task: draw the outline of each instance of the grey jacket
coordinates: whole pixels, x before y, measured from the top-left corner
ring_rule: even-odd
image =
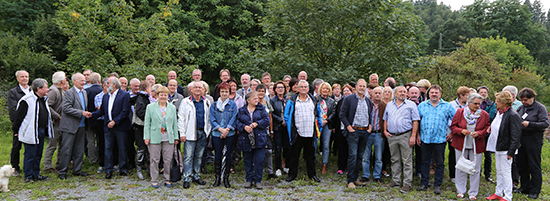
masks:
[[[51,115],[52,121],[55,123],[60,116],[61,116],[63,99],[63,95],[62,88],[61,88],[56,85],[52,85],[49,89],[51,90],[47,93],[48,99],[47,103],[49,107]]]
[[[85,90],[83,90],[84,101],[85,103],[84,107],[82,107],[80,98],[76,91],[74,86],[65,92],[63,99],[62,112],[60,126],[60,131],[70,133],[76,133],[79,127],[80,122],[82,117],[82,113],[85,109],[88,103],[87,98],[87,94]]]

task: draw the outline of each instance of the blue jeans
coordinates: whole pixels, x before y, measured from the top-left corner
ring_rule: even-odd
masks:
[[[382,156],[384,148],[384,144],[383,139],[381,135],[381,133],[371,133],[367,141],[367,145],[364,154],[362,162],[363,168],[363,177],[368,178],[370,178],[370,169],[372,149],[372,148],[374,144],[374,161],[375,161],[374,165],[373,178],[376,179],[380,179],[381,172],[382,168]]]
[[[38,144],[29,144],[23,143],[25,148],[24,157],[24,165],[23,169],[25,174],[25,179],[29,179],[36,178],[39,176],[40,168],[40,163],[42,156],[44,143],[45,133],[45,129],[38,129]]]
[[[353,182],[357,180],[359,169],[360,171],[360,164],[366,148],[367,141],[369,137],[370,133],[365,130],[355,130],[355,132],[349,132],[347,136],[348,148],[348,167],[347,165],[348,172],[347,179],[347,183]]]
[[[114,160],[113,151],[114,147],[117,146],[118,152],[118,160],[120,172],[127,172],[127,155],[126,151],[127,137],[127,132],[121,131],[111,130],[104,134],[105,142],[105,173],[113,173]],[[115,137],[116,138],[116,146],[115,144]]]
[[[215,152],[215,160],[213,161],[221,163],[222,161],[223,154],[223,150],[224,146],[227,146],[227,148],[226,161],[231,162],[232,162],[232,158],[231,156],[233,145],[236,139],[237,139],[236,135],[233,135],[222,139],[219,137],[212,136],[212,139]]]
[[[184,146],[184,167],[183,174],[184,182],[191,182],[192,180],[196,180],[200,179],[200,168],[201,164],[202,156],[207,144],[206,137],[206,133],[203,131],[197,131],[196,136],[197,134],[197,138],[195,141],[191,141],[187,140]]]
[[[328,164],[329,160],[330,148],[330,141],[332,130],[328,128],[328,124],[324,124],[326,125],[324,126],[320,137],[321,137],[322,153],[322,160],[323,164]]]
[[[245,169],[246,173],[246,182],[257,183],[261,183],[264,166],[265,160],[265,153],[266,149],[264,148],[261,148],[257,149],[252,149],[252,151],[248,152],[243,152],[243,156]]]
[[[443,178],[445,166],[444,164],[446,143],[442,143],[438,144],[434,143],[427,144],[422,142],[421,146],[422,152],[422,165],[421,174],[422,172],[421,184],[427,186],[429,185],[429,179],[431,159],[433,154],[434,161],[436,165],[434,183],[434,187],[441,187]]]

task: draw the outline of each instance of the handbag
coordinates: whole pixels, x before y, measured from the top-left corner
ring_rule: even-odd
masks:
[[[170,171],[170,181],[172,182],[176,182],[182,179],[182,172],[183,166],[182,161],[182,157],[177,145],[174,145],[174,149],[173,158]]]
[[[469,160],[464,157],[465,147],[466,143],[466,139],[465,138],[464,143],[462,153],[459,159],[456,164],[455,168],[463,172],[471,175],[480,173],[475,169],[476,163],[475,158],[476,160],[476,149],[475,140],[476,139],[472,138],[473,144],[473,151],[474,155],[473,160]]]

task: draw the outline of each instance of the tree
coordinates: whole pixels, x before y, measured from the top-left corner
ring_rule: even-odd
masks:
[[[309,77],[321,77],[330,82],[338,82],[355,80],[374,72],[380,73],[382,77],[390,75],[398,75],[404,68],[408,68],[411,60],[416,57],[418,49],[415,43],[416,38],[421,31],[421,20],[412,13],[412,4],[396,0],[387,1],[381,0],[368,1],[358,0],[339,0],[335,1],[315,0],[309,1],[287,0],[274,0],[267,3],[266,16],[261,24],[269,40],[260,40],[255,50],[242,51],[241,55],[250,56],[242,66],[248,68],[265,70],[279,76],[286,74],[297,75],[300,70],[307,70]]]
[[[194,59],[188,51],[196,46],[184,31],[169,31],[165,22],[172,19],[172,9],[178,2],[174,0],[161,5],[159,11],[148,18],[132,18],[135,11],[134,4],[121,0],[114,0],[107,2],[80,0],[70,0],[59,9],[56,20],[63,33],[70,37],[69,46],[70,53],[65,66],[68,72],[89,68],[96,72],[105,75],[111,72],[116,72],[128,77],[137,77],[142,79],[148,74],[155,74],[160,78],[159,82],[166,81],[166,73],[170,70],[176,70],[179,74],[190,73],[193,67],[189,65]]]
[[[53,18],[49,17],[42,17],[36,21],[35,26],[32,37],[30,41],[30,45],[34,51],[39,52],[46,53],[51,55],[53,59],[60,63],[66,60],[69,53],[70,53],[67,48],[67,44],[70,39],[62,33],[58,26],[55,22]]]
[[[545,24],[547,19],[546,13],[543,11],[542,10],[543,7],[540,1],[538,0],[533,0],[535,1],[531,4],[529,0],[526,0],[524,4],[524,5],[528,7],[531,14],[531,18],[533,23]]]
[[[459,13],[451,10],[450,6],[445,5],[442,3],[438,5],[436,0],[416,0],[414,2],[415,14],[422,18],[423,22],[425,23],[425,27],[424,31],[425,37],[421,38],[427,41],[434,37],[439,38],[438,29],[442,26],[447,22],[453,20],[457,20],[458,17],[460,17]],[[434,52],[434,49],[437,49],[437,45],[433,47],[431,43],[429,45],[422,48],[422,54],[430,54]],[[419,38],[419,45],[421,40]]]
[[[464,19],[461,17],[453,21],[452,19],[447,21],[441,26],[438,29],[435,33],[429,40],[429,49],[432,53],[438,50],[442,52],[449,52],[455,50],[459,47],[459,43],[467,42],[468,39],[476,36],[473,28],[471,27],[469,22]],[[441,38],[441,51],[439,47],[440,41],[440,36]]]
[[[48,17],[49,16],[54,16],[56,8],[54,4],[58,1],[52,0],[0,0],[0,31],[6,32],[10,31],[14,33],[19,33],[24,36],[28,36],[32,35],[34,27],[35,21],[42,16]]]

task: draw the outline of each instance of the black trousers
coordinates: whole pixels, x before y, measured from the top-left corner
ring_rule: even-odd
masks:
[[[92,128],[96,134],[96,138],[98,150],[98,155],[99,163],[100,167],[104,167],[105,157],[105,146],[104,129],[103,125],[104,121],[102,120],[97,120],[96,126],[92,127]]]
[[[448,159],[448,163],[449,175],[451,179],[455,178],[455,168],[456,164],[455,147],[454,149],[451,145],[451,141],[448,141],[447,147],[449,150]]]
[[[518,172],[519,172],[521,188],[524,192],[531,194],[539,194],[541,189],[542,182],[541,163],[541,151],[543,143],[543,134],[539,133],[534,134],[523,134],[520,139],[521,145],[516,156]]]
[[[127,134],[127,138],[126,151],[128,163],[128,170],[131,169],[133,169],[136,165],[136,156],[135,137],[134,130],[132,129],[130,129]]]
[[[484,174],[485,178],[489,178],[491,177],[492,165],[492,152],[487,151],[485,152],[484,153]],[[485,139],[486,146],[489,138],[489,136],[488,135]]]
[[[335,141],[336,139],[335,144],[338,144],[338,159],[337,163],[338,165],[338,169],[344,171],[345,173],[347,169],[348,153],[348,145],[347,140],[342,134],[340,129],[334,129],[336,130],[335,135],[336,136]]]
[[[22,143],[19,141],[17,136],[14,136],[13,138],[12,147],[10,155],[10,163],[15,170],[15,171],[19,171],[21,170],[19,165],[20,161],[20,151],[22,147]]]
[[[306,162],[307,173],[310,178],[316,176],[315,167],[315,148],[313,143],[314,141],[314,137],[305,137],[297,136],[297,140],[291,147],[291,154],[289,168],[290,166],[289,173],[289,177],[293,177],[297,176],[298,170],[299,160],[300,154],[303,148],[303,158]]]
[[[389,164],[391,170],[391,156],[388,142],[386,137],[383,138],[384,142],[384,149],[382,157],[382,163],[383,161],[382,167],[382,171],[387,171],[386,168]]]
[[[420,174],[421,174],[422,162],[422,151],[421,146],[420,146],[416,144],[414,146],[414,152],[415,156],[414,163],[415,175]]]

